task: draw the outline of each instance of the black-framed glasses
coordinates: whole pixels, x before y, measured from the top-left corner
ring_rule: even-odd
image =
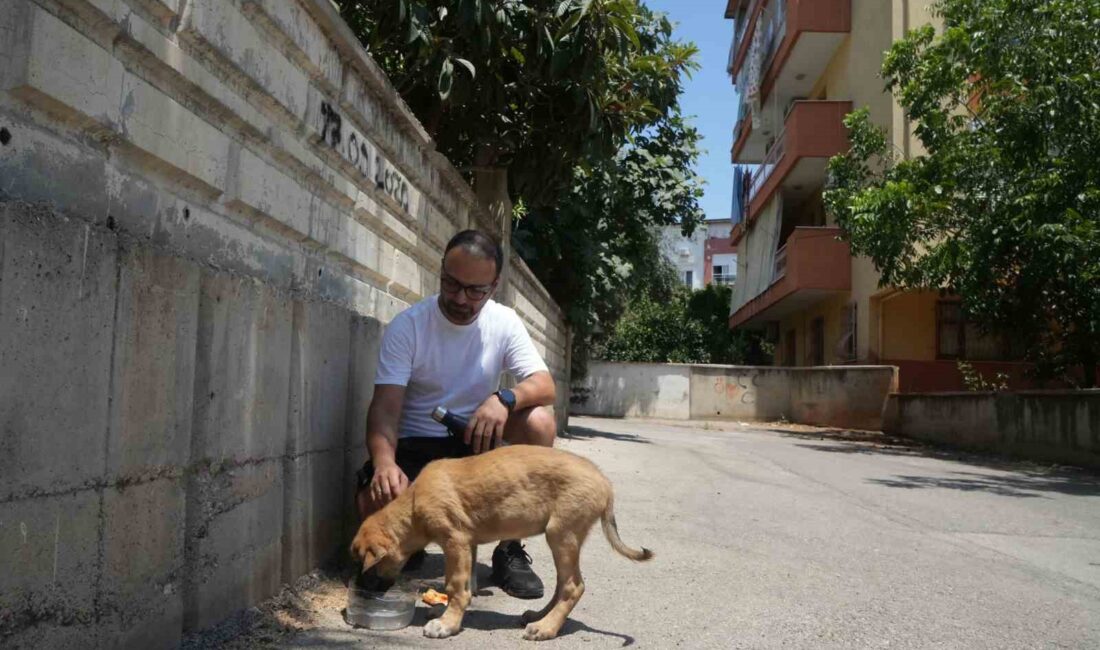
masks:
[[[467,298],[473,301],[480,301],[487,297],[493,289],[495,284],[483,285],[466,285],[456,280],[444,271],[441,271],[441,286],[444,292],[450,294],[454,294],[463,289]]]

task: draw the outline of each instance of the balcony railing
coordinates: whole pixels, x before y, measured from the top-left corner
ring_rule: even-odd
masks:
[[[755,38],[756,30],[760,30],[761,46],[760,60],[761,64],[760,74],[763,75],[783,39],[787,27],[786,0],[756,0],[745,14],[746,18],[735,31],[728,58],[727,70],[731,75],[746,67],[746,61],[751,54],[751,42]],[[762,2],[766,4],[754,21],[752,17]],[[754,25],[752,32],[747,29],[750,25]]]
[[[786,7],[786,0],[771,0],[761,16],[758,27],[763,26],[761,45],[762,47],[760,73],[761,78],[758,83],[762,81],[786,33],[787,24]]]
[[[736,125],[734,131],[735,140],[741,130],[744,121],[750,116],[749,103],[748,97],[744,89],[747,83],[748,72],[746,68],[742,68],[737,77],[734,84],[738,94],[738,104]]]
[[[799,100],[792,103],[787,113],[782,130],[750,177],[746,202],[749,208],[744,218],[749,221],[756,218],[767,204],[769,199],[802,159],[827,159],[846,150],[848,146],[848,135],[844,123],[844,116],[851,111],[851,102],[840,101]]]
[[[751,269],[756,264],[771,264],[772,282],[755,296],[743,295],[744,301],[733,306],[735,310],[730,319],[731,328],[752,322],[760,323],[779,319],[779,313],[770,310],[786,302],[789,307],[794,307],[797,301],[821,298],[830,293],[851,291],[851,252],[848,243],[840,238],[841,230],[835,227],[799,227],[794,228],[784,245],[777,250],[773,261],[753,256],[745,260]],[[759,270],[767,273],[767,268]]]
[[[786,8],[787,0],[754,0],[744,14],[745,18],[737,23],[727,60],[727,70],[731,75],[739,69],[744,69],[746,60],[750,54],[749,49],[756,30],[760,30],[762,48],[760,73],[762,77],[786,32]],[[766,5],[755,19],[753,18],[762,3]],[[755,25],[751,33],[748,28]]]
[[[756,197],[784,155],[786,147],[786,130],[784,129],[776,139],[772,147],[768,152],[762,164],[760,164],[754,172],[752,177],[748,197],[748,202],[751,203]]]
[[[734,284],[736,279],[736,274],[728,273],[730,274],[715,274],[712,279],[712,283],[720,285],[729,286]]]
[[[772,282],[775,282],[785,277],[787,268],[787,246],[785,244],[778,249],[775,257]]]
[[[747,28],[752,22],[752,18],[756,11],[758,6],[763,0],[751,0],[742,20],[738,20],[736,24],[733,38],[731,44],[727,66],[728,73],[732,74],[743,40],[747,33]]]
[[[727,63],[727,74],[734,75],[734,66],[737,55],[739,42],[744,30],[740,22],[747,22],[747,20],[743,21],[740,21],[736,28],[733,39],[730,46]]]

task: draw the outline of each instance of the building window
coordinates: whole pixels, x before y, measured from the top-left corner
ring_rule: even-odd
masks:
[[[713,283],[721,285],[733,285],[736,275],[736,269],[731,265],[713,265],[712,272]]]
[[[824,343],[825,339],[824,332],[824,317],[818,317],[811,320],[809,347],[810,365],[817,366],[824,366]]]
[[[982,333],[976,324],[966,321],[961,308],[961,303],[957,301],[942,300],[937,302],[937,358],[982,361],[1019,359],[1021,347],[1007,337],[1000,337]]]
[[[845,314],[844,332],[837,346],[837,356],[841,359],[847,361],[854,361],[857,357],[857,303],[853,302],[846,307]]]
[[[693,287],[693,270],[685,270],[684,273],[684,282],[687,287]]]
[[[943,359],[952,359],[965,358],[962,353],[962,344],[963,330],[961,320],[961,308],[959,302],[951,302],[939,301],[936,306],[937,312],[937,357]]]

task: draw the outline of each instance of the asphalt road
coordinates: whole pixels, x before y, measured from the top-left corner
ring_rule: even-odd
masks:
[[[548,643],[557,648],[1096,648],[1100,647],[1100,476],[1076,470],[881,443],[881,438],[817,432],[698,424],[694,427],[642,421],[574,418],[561,447],[593,459],[615,483],[617,519],[625,542],[649,547],[658,554],[650,564],[634,564],[612,552],[596,526],[581,556],[587,591],[558,639]],[[391,647],[457,648],[523,647],[517,615],[532,604],[512,599],[495,589],[476,599],[459,636],[438,642],[420,636],[426,613],[421,607],[412,626],[399,632],[381,633],[349,629],[334,610],[325,624],[291,638],[284,648]],[[553,585],[552,563],[543,539],[531,539],[529,546],[540,574]],[[481,573],[487,577],[490,546],[480,549]],[[440,557],[431,557],[427,569],[441,572]]]

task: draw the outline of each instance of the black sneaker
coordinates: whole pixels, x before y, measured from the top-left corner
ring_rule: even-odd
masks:
[[[542,581],[534,572],[531,567],[532,560],[519,541],[512,541],[503,547],[498,545],[492,555],[492,580],[506,593],[514,597],[522,599],[537,599],[543,596],[544,590]]]

